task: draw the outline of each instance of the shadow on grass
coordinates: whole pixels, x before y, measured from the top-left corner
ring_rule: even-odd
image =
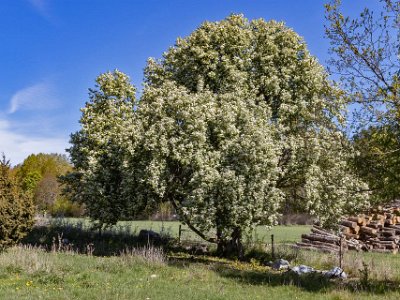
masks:
[[[115,256],[126,250],[131,248],[148,246],[150,244],[156,247],[167,247],[171,240],[169,236],[163,235],[159,238],[153,239],[140,238],[137,232],[132,232],[127,228],[112,229],[100,231],[87,228],[79,225],[64,224],[60,223],[46,226],[37,226],[20,242],[25,245],[39,246],[49,251],[72,251],[83,254],[88,254],[96,256]]]
[[[295,286],[308,292],[316,292],[345,291],[355,294],[362,292],[373,295],[384,295],[391,292],[399,292],[400,288],[400,281],[382,280],[372,280],[364,281],[357,278],[343,280],[328,278],[319,273],[313,273],[298,275],[290,271],[276,271],[267,267],[258,266],[253,269],[248,265],[246,266],[242,263],[225,260],[217,261],[213,258],[204,256],[200,257],[191,256],[189,257],[174,257],[169,263],[170,265],[182,267],[195,263],[206,264],[210,270],[216,272],[219,276],[245,284],[256,285],[279,286]]]
[[[32,230],[20,243],[24,245],[38,246],[48,251],[62,252],[63,251],[70,251],[82,254],[89,254],[95,256],[114,256],[131,251],[128,251],[133,248],[150,247],[162,248],[165,253],[172,252],[190,255],[202,254],[202,248],[198,247],[201,243],[194,241],[186,241],[181,244],[179,244],[176,238],[172,238],[168,233],[159,233],[158,237],[141,236],[137,230],[132,230],[130,226],[120,226],[107,229],[101,231],[92,229],[88,226],[84,226],[82,223],[72,224],[60,221],[44,226],[35,226]]]
[[[326,292],[334,290],[339,290],[346,291],[357,294],[361,292],[377,295],[383,295],[392,292],[399,292],[400,285],[400,281],[378,280],[369,280],[366,284],[357,279],[339,280],[341,279],[330,279],[318,273],[314,273],[299,275],[292,272],[276,273],[271,271],[259,272],[254,271],[220,270],[217,272],[222,276],[242,282],[254,285],[258,284],[274,286],[291,285],[295,286],[309,292]]]
[[[312,273],[299,276],[291,272],[282,272],[273,270],[267,267],[258,266],[255,271],[248,263],[247,265],[240,262],[218,259],[214,257],[209,257],[203,256],[201,257],[192,256],[188,257],[173,257],[168,263],[176,267],[184,267],[191,264],[196,263],[207,265],[209,269],[217,273],[219,276],[233,280],[246,284],[255,285],[281,286],[286,285],[296,286],[311,292],[317,292],[327,290],[335,287],[336,283],[335,282],[316,273]]]

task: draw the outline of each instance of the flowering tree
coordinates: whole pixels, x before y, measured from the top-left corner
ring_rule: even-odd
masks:
[[[253,93],[255,103],[266,106],[265,118],[272,128],[270,132],[274,145],[278,146],[275,152],[278,157],[277,167],[279,172],[276,186],[284,195],[285,202],[319,216],[323,223],[333,222],[341,215],[350,209],[356,207],[367,198],[367,194],[357,193],[366,187],[353,176],[347,162],[353,152],[340,130],[340,125],[344,121],[342,113],[347,104],[341,92],[329,82],[323,68],[308,51],[304,42],[297,34],[283,24],[272,21],[256,20],[250,21],[239,15],[233,15],[222,21],[213,23],[206,22],[186,38],[177,40],[176,45],[168,50],[160,60],[150,59],[146,71],[146,81],[150,91],[155,88],[163,89],[164,84],[186,90],[191,96],[209,93],[215,97],[232,94]]]
[[[124,175],[124,161],[128,150],[124,141],[130,137],[124,134],[126,126],[134,122],[135,88],[129,83],[129,77],[119,71],[103,73],[96,80],[97,84],[96,89],[89,89],[90,100],[82,110],[81,129],[77,132],[71,135],[71,146],[68,150],[75,170],[62,178],[68,185],[67,192],[77,201],[85,205],[87,214],[93,219],[99,221],[99,225],[116,223],[119,219],[123,218],[127,206],[122,195],[122,190]]]
[[[233,15],[220,22],[206,22],[186,38],[177,40],[176,45],[168,50],[160,60],[150,59],[145,72],[145,87],[134,111],[132,102],[120,101],[117,96],[107,100],[113,112],[118,106],[127,111],[123,117],[98,110],[93,115],[92,110],[103,102],[97,99],[84,110],[81,132],[73,136],[71,156],[80,170],[80,184],[91,186],[85,193],[91,200],[85,200],[93,209],[92,216],[109,222],[143,209],[152,207],[161,202],[170,202],[175,207],[180,219],[205,240],[217,243],[221,254],[242,255],[242,235],[258,224],[273,225],[282,207],[288,205],[317,215],[323,224],[333,224],[340,216],[364,205],[368,195],[361,192],[365,186],[352,173],[347,162],[352,154],[351,147],[342,134],[339,126],[343,120],[342,111],[346,104],[339,90],[330,83],[323,69],[309,53],[304,42],[298,35],[281,23],[258,20],[250,21],[239,15]],[[108,172],[111,165],[115,165],[119,174],[118,181],[108,175],[107,180],[96,175]],[[116,164],[100,163],[104,156]],[[111,183],[118,183],[114,189],[104,189]],[[106,218],[102,208],[112,218]],[[128,83],[118,86],[127,89]]]
[[[182,222],[186,223],[190,228],[203,238],[212,242],[218,241],[219,249],[222,253],[235,248],[235,254],[240,256],[242,251],[241,240],[243,231],[260,223],[273,224],[277,216],[277,210],[282,199],[280,191],[275,187],[279,172],[278,157],[280,146],[274,143],[273,134],[274,127],[269,123],[270,110],[255,94],[248,91],[234,91],[221,94],[214,94],[207,90],[192,94],[184,87],[180,87],[172,82],[165,82],[162,86],[147,88],[140,102],[139,116],[143,129],[141,146],[142,150],[140,157],[147,158],[144,176],[155,201],[170,201],[176,210]]]

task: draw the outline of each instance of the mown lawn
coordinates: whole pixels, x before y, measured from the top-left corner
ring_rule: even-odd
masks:
[[[185,256],[178,254],[170,255],[166,262],[161,259],[152,262],[140,255],[125,254],[121,256],[97,257],[72,253],[46,252],[37,248],[15,247],[0,254],[0,299],[114,299],[141,299],[145,300],[168,299],[178,300],[197,299],[227,299],[231,300],[256,299],[399,299],[399,259],[391,256],[377,255],[373,257],[375,267],[380,269],[386,264],[394,264],[396,271],[392,270],[387,274],[388,278],[374,279],[377,274],[371,274],[370,285],[361,285],[357,279],[351,279],[345,282],[329,281],[313,276],[299,278],[253,263],[242,263],[214,258]],[[329,258],[315,254],[306,253],[301,259],[322,266],[328,262]],[[346,263],[352,268],[356,257],[348,257]],[[366,257],[366,261],[371,265],[371,257]]]

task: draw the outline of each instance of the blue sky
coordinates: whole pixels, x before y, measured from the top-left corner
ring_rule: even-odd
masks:
[[[63,153],[68,144],[70,133],[79,129],[80,109],[88,98],[87,89],[94,86],[94,80],[100,73],[117,68],[129,75],[136,86],[141,87],[143,68],[148,57],[160,57],[177,38],[186,36],[204,21],[218,21],[233,13],[242,13],[249,19],[260,18],[284,21],[305,39],[312,54],[324,65],[328,57],[329,42],[324,37],[324,0],[185,0],[158,1],[110,0],[1,0],[0,8],[0,152],[4,152],[13,164],[21,163],[25,157],[32,153]],[[353,14],[359,11],[366,5],[375,5],[378,0],[343,0],[346,12]]]

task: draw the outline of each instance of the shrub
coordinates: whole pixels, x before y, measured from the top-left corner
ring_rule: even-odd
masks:
[[[3,154],[3,157],[0,163],[0,249],[13,244],[14,244],[24,237],[34,224],[34,206],[31,198],[22,193],[15,181],[10,174],[10,165]]]
[[[75,202],[73,202],[67,198],[63,196],[59,196],[52,205],[49,206],[49,213],[54,217],[79,217],[83,216],[84,212],[84,207],[81,205]]]

